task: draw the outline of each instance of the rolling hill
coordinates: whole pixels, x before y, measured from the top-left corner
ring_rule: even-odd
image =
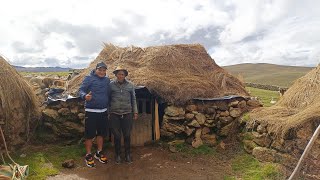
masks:
[[[274,85],[282,87],[289,87],[293,82],[295,80],[301,77],[314,68],[312,67],[287,66],[280,65],[261,63],[256,64],[250,63],[247,63],[243,64],[239,64],[235,65],[225,66],[223,68],[230,72],[233,75],[237,77],[241,77],[242,76],[245,82],[259,83],[260,84]]]

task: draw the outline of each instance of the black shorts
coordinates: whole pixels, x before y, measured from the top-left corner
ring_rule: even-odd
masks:
[[[107,134],[107,112],[98,113],[94,112],[86,112],[85,115],[85,138],[87,139],[91,139],[95,137],[96,136],[101,136],[105,137]]]

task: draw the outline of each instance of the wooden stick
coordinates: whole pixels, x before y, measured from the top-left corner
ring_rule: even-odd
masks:
[[[155,129],[155,140],[159,140],[160,138],[160,132],[159,119],[158,104],[157,100],[155,100],[155,115],[154,113],[155,121],[155,127],[154,125]]]
[[[302,155],[300,158],[298,163],[293,172],[289,178],[289,180],[292,180],[296,178],[299,173],[299,172],[301,168],[302,163],[307,156],[312,147],[320,132],[320,124],[315,131]]]

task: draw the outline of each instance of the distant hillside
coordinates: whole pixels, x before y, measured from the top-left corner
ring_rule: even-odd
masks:
[[[67,68],[55,67],[25,67],[17,66],[13,66],[17,71],[24,72],[67,72],[72,69],[71,68]]]
[[[301,77],[314,68],[310,67],[287,66],[285,66],[272,64],[260,63],[256,64],[248,63],[244,63],[246,64],[242,64],[227,66],[222,67],[237,77],[239,76],[239,75],[243,77],[245,82],[250,82],[257,83],[261,84],[274,85],[282,87],[288,87],[292,85],[293,81]]]

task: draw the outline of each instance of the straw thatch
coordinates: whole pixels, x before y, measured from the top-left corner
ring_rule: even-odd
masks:
[[[251,119],[267,123],[271,132],[279,134],[279,132],[282,137],[288,133],[288,130],[293,130],[298,128],[304,124],[312,121],[316,121],[320,122],[320,65],[308,73],[304,76],[294,82],[294,83],[286,92],[276,105],[268,108],[262,108],[254,110],[250,115]]]
[[[35,128],[35,121],[39,115],[38,102],[34,92],[31,87],[24,79],[4,58],[0,56],[0,108],[0,121],[6,123],[2,126],[9,145],[14,145],[21,144],[28,140],[29,136],[30,129]]]
[[[90,70],[95,68],[96,63],[103,60],[108,66],[108,75],[113,78],[112,71],[119,65],[125,67],[129,72],[128,78],[136,85],[146,86],[152,93],[164,99],[165,101],[175,103],[183,103],[194,98],[208,98],[219,97],[227,95],[248,95],[243,85],[239,80],[217,65],[214,61],[207,53],[204,47],[198,44],[190,45],[178,45],[158,46],[143,48],[131,46],[123,48],[115,46],[111,44],[105,44],[104,48],[97,57],[82,74],[70,82],[71,91],[75,92],[78,88],[84,77]]]

